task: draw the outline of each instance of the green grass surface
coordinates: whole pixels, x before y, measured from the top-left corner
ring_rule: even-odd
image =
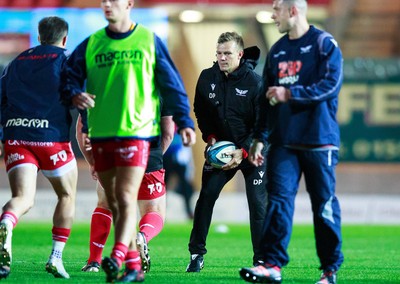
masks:
[[[238,272],[239,268],[251,265],[252,254],[250,242],[249,229],[247,225],[228,224],[229,233],[217,233],[214,224],[211,228],[207,243],[208,253],[205,257],[205,268],[199,273],[186,273],[185,269],[189,260],[187,245],[192,224],[187,224],[168,224],[159,236],[152,240],[149,246],[152,263],[151,271],[146,276],[145,283],[245,283],[239,276]],[[13,260],[10,276],[2,283],[105,283],[105,276],[104,272],[94,273],[84,273],[80,271],[88,256],[89,224],[75,224],[64,252],[64,264],[72,279],[56,279],[51,275],[46,273],[44,267],[51,249],[51,224],[20,222],[13,232]],[[348,226],[343,226],[343,250],[345,257],[345,261],[338,275],[338,283],[400,283],[400,226]],[[283,283],[314,283],[319,276],[318,263],[315,251],[312,225],[296,225],[294,229],[289,249],[291,260],[289,265],[282,270]],[[112,238],[110,238],[105,250],[105,254],[109,255]]]

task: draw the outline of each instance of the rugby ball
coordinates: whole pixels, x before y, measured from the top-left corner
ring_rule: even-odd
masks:
[[[229,141],[218,141],[208,149],[207,154],[207,159],[210,164],[215,168],[219,169],[227,163],[232,160],[232,156],[225,153],[233,151],[237,149],[234,143],[233,143]]]

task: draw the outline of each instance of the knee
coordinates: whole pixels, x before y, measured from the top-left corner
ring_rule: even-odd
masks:
[[[3,207],[3,211],[13,210],[17,210],[23,212],[23,214],[24,214],[30,210],[34,205],[34,197],[26,196],[16,196],[18,197],[14,197]]]
[[[207,201],[214,201],[218,199],[220,190],[218,191],[208,188],[202,188],[199,195],[199,199],[203,199]]]
[[[58,195],[58,197],[59,201],[69,203],[74,203],[76,198],[76,194],[71,192],[65,191]]]
[[[115,201],[116,205],[120,208],[125,208],[131,206],[133,204],[133,200],[125,196],[121,195],[122,196],[118,196]]]

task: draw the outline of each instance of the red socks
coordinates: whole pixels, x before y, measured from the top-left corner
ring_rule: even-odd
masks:
[[[141,270],[141,259],[138,251],[128,251],[125,261],[126,268],[130,270]]]
[[[69,237],[71,230],[72,229],[62,228],[58,228],[53,226],[52,231],[52,237],[53,241],[57,241],[61,242],[66,243]]]
[[[93,211],[91,222],[90,235],[90,255],[88,260],[88,264],[93,261],[101,263],[103,249],[109,235],[112,223],[112,211],[98,207]]]
[[[121,267],[123,262],[125,259],[128,251],[128,247],[122,243],[121,242],[117,242],[112,249],[111,258],[114,258],[117,262],[119,267]]]
[[[11,222],[14,228],[18,222],[18,217],[17,219],[16,215],[9,211],[6,211],[5,213],[4,211],[0,218],[0,220],[6,220],[10,222],[10,224]]]
[[[164,225],[164,223],[163,219],[159,213],[155,212],[149,212],[151,213],[146,213],[141,219],[139,223],[139,231],[143,232],[146,238],[147,243],[148,242],[153,238],[159,234],[162,229]]]
[[[87,263],[94,261],[101,263],[103,249],[108,237],[112,223],[112,214],[110,210],[97,207],[94,211],[92,215],[90,237],[90,255]],[[113,248],[111,255],[112,258],[116,259],[120,268],[124,260],[125,260],[127,268],[130,269],[141,270],[141,262],[139,252],[135,251],[128,251],[128,247],[122,243],[116,243]],[[160,214],[155,212],[151,212],[144,215],[139,222],[139,230],[144,233],[147,242],[159,234],[165,224]]]

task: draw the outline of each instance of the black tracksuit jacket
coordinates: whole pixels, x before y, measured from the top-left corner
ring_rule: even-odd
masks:
[[[203,70],[199,77],[196,88],[196,93],[194,103],[194,112],[197,118],[198,126],[202,133],[203,140],[207,142],[208,137],[215,136],[218,142],[223,140],[234,142],[238,148],[244,148],[248,153],[252,139],[252,135],[256,120],[256,114],[259,105],[258,101],[261,94],[261,82],[260,77],[254,70],[260,55],[260,50],[256,47],[245,48],[240,67],[227,77],[220,69],[217,62],[210,68]]]
[[[234,142],[237,147],[244,149],[248,152],[251,143],[258,110],[260,105],[258,101],[263,95],[261,94],[262,82],[261,78],[254,70],[261,51],[256,47],[245,49],[239,68],[227,76],[221,72],[217,62],[210,68],[203,70],[198,79],[194,104],[194,111],[197,118],[198,126],[202,133],[203,140],[207,142],[209,136],[214,136],[218,141],[225,140]],[[253,248],[253,264],[257,263],[262,257],[262,253],[259,247],[264,222],[266,202],[265,172],[267,168],[265,164],[258,167],[253,166],[247,159],[243,159],[240,165],[236,168],[226,171],[213,168],[210,164],[204,163],[202,174],[202,183],[199,197],[196,204],[192,230],[188,247],[190,253],[203,255],[207,253],[206,240],[211,223],[214,205],[224,187],[235,175],[237,171],[241,171],[245,181],[245,187],[249,210],[251,237]]]

